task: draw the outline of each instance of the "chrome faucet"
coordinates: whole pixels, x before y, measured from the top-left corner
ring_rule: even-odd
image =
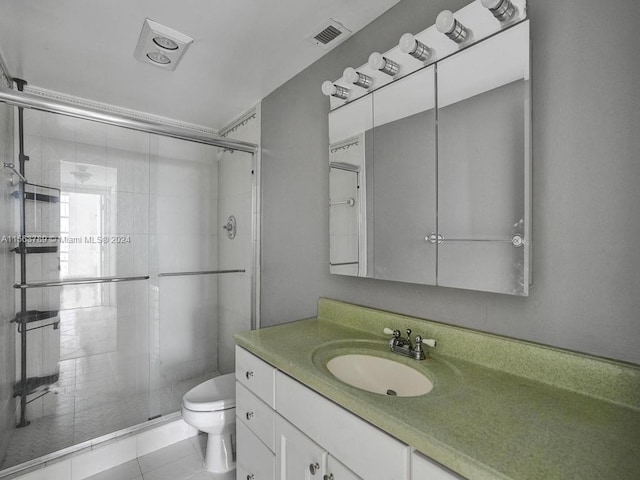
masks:
[[[392,335],[392,337],[389,341],[389,347],[392,352],[418,360],[423,360],[427,357],[423,348],[423,344],[431,347],[435,347],[437,342],[432,339],[424,339],[421,335],[416,335],[413,346],[411,340],[411,329],[406,330],[407,338],[402,338],[400,330],[392,330],[386,327],[383,332],[388,335]]]

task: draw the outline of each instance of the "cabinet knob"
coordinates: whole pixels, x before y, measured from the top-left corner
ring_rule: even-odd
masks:
[[[249,480],[253,480],[255,479],[255,475],[254,474],[250,474],[246,476],[246,479]]]
[[[323,475],[323,480],[334,480],[334,478],[333,474]]]
[[[247,371],[245,375],[247,379],[249,379],[254,376],[254,372],[252,371]]]
[[[250,411],[246,413],[246,418],[247,420],[251,420],[251,419],[254,415],[254,413]]]
[[[318,463],[317,462],[309,465],[309,470],[312,475],[315,475],[317,471],[318,471],[320,467]]]

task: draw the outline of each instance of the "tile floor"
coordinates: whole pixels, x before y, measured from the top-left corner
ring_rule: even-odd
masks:
[[[125,463],[90,477],[86,480],[235,480],[235,471],[227,474],[221,474],[215,475],[205,470],[203,460],[206,442],[206,435],[200,434]]]

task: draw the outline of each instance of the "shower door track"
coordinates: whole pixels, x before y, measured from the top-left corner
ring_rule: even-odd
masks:
[[[225,138],[220,136],[193,131],[183,128],[175,127],[148,120],[143,120],[133,117],[120,114],[110,113],[57,100],[44,98],[40,96],[19,91],[4,87],[0,87],[0,102],[19,107],[28,108],[89,120],[129,129],[158,134],[169,137],[255,154],[259,147],[252,143]]]

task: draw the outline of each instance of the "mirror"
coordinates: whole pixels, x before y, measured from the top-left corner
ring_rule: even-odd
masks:
[[[528,240],[528,197],[529,63],[528,30],[524,24],[504,32],[442,61],[438,66],[438,207],[439,233],[443,239],[438,252],[438,285],[521,295],[528,294]]]
[[[524,22],[335,109],[329,115],[330,149],[330,272],[339,274],[520,295],[528,295],[529,279],[530,165],[529,24]]]
[[[436,150],[435,67],[428,67],[373,93],[374,112],[372,129],[365,134],[365,145],[370,147],[366,152],[368,196],[367,226],[369,230],[367,264],[373,268],[369,276],[381,279],[430,284],[435,284],[436,247],[424,240],[430,233],[436,231]]]

